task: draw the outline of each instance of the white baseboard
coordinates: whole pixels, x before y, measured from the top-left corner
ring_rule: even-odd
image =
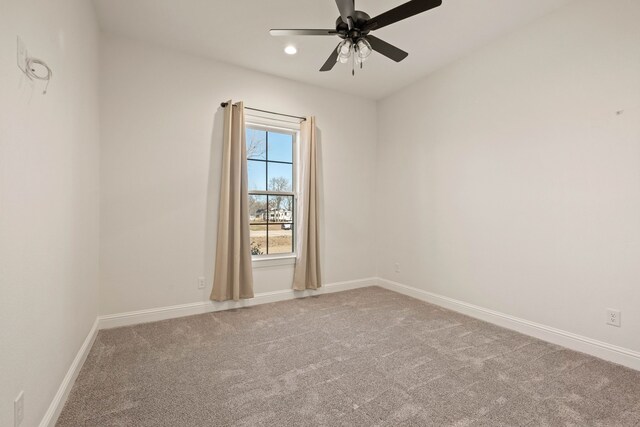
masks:
[[[385,279],[379,278],[378,285],[384,288],[476,318],[549,342],[619,364],[640,371],[640,353],[629,349],[617,346],[559,329],[533,322],[457,300]]]
[[[40,423],[38,427],[54,427],[70,392],[96,338],[98,329],[98,319],[96,318],[92,327],[71,364],[56,393],[50,405]]]
[[[290,289],[270,292],[256,293],[254,298],[245,300],[220,302],[206,301],[121,313],[99,316],[98,329],[106,329],[175,318],[224,310],[246,307],[298,298],[371,286],[377,284],[377,277],[327,284],[317,290],[297,291]]]

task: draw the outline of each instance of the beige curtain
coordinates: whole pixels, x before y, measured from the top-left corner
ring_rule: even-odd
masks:
[[[248,200],[248,186],[246,152],[244,113],[243,102],[238,102],[235,107],[230,100],[224,110],[224,127],[222,165],[216,258],[213,287],[211,299],[215,301],[236,300],[254,297],[253,288],[252,263],[250,248]]]
[[[317,149],[315,117],[309,117],[301,124],[301,133],[300,150],[301,154],[300,185],[300,195],[298,199],[299,210],[302,214],[298,223],[297,256],[295,268],[293,286],[294,290],[316,289],[321,287],[319,244],[319,218],[317,168]]]

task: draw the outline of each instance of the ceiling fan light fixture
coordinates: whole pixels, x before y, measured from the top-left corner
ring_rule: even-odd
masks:
[[[344,56],[348,58],[350,56],[353,45],[352,41],[350,39],[346,39],[340,43],[338,47],[338,52],[340,56]]]
[[[362,38],[357,41],[356,47],[357,55],[360,60],[365,61],[371,53],[372,49],[370,44],[366,39]]]
[[[346,39],[338,45],[337,50],[338,55],[335,61],[342,63],[347,63],[351,55],[353,48],[353,44],[351,40]]]

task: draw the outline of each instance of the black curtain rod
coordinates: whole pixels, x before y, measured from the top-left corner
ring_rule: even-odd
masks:
[[[243,107],[246,109],[254,111],[277,115],[294,118],[298,119],[302,121],[306,121],[306,119],[307,118],[298,116],[286,114],[270,111],[259,109],[248,107]],[[223,102],[219,105],[224,108],[229,104],[227,102]],[[238,104],[232,104],[235,106]]]

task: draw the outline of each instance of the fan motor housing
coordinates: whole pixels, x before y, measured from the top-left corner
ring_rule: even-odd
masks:
[[[344,39],[347,38],[356,39],[369,33],[369,31],[364,31],[360,30],[363,26],[371,17],[366,13],[361,11],[355,11],[353,18],[353,28],[349,31],[349,25],[343,21],[341,17],[339,16],[336,21],[336,31],[339,33],[338,36]]]

